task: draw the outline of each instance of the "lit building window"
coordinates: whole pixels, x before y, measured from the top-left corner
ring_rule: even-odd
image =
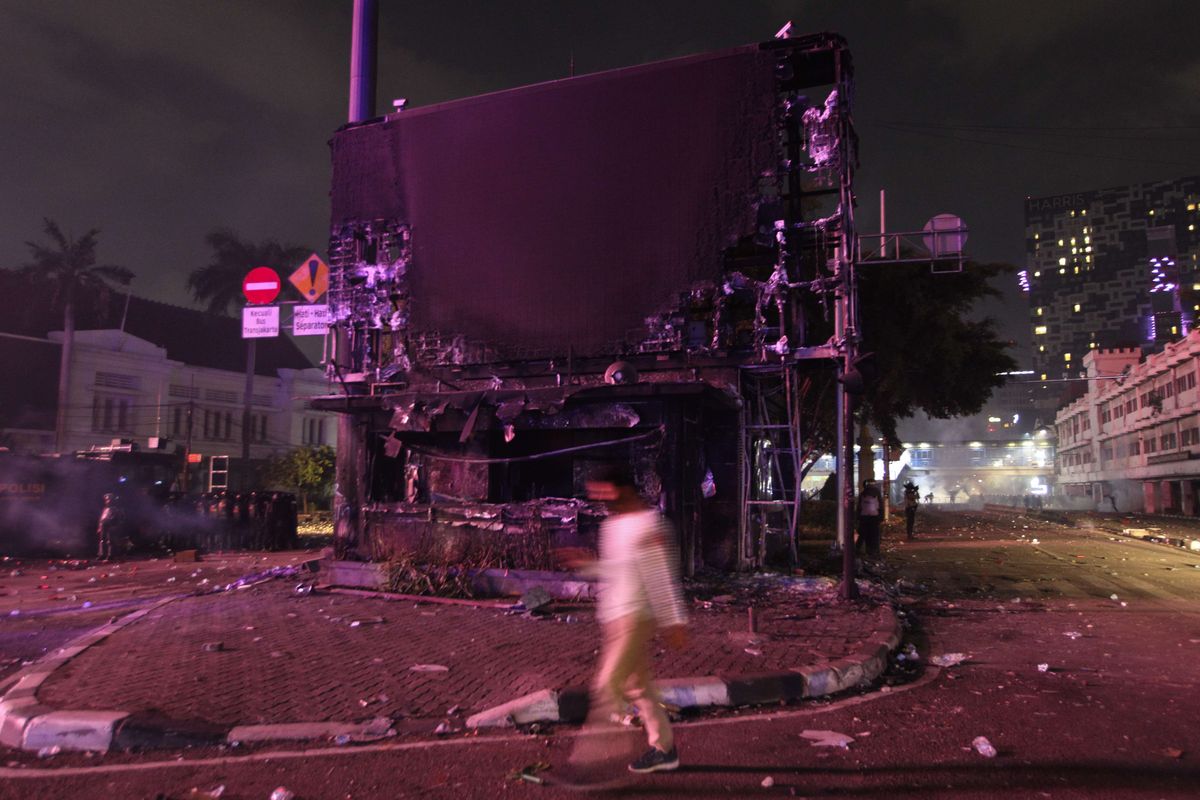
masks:
[[[1155,212],[1152,208],[1148,213],[1149,213],[1150,216],[1154,216]]]
[[[1070,242],[1071,245],[1073,246],[1077,244],[1077,241],[1075,237],[1071,237]]]
[[[1039,352],[1045,352],[1045,346],[1043,345],[1039,345]]]
[[[1074,312],[1080,312],[1081,308],[1081,304],[1074,304],[1073,308]]]
[[[1178,331],[1177,326],[1172,326],[1171,329],[1171,334],[1173,335],[1177,335]]]
[[[1075,266],[1074,268],[1074,272],[1075,274],[1079,274],[1080,270],[1079,266]]]
[[[1041,276],[1041,272],[1039,271],[1035,271],[1034,273],[1034,277],[1039,277]]]
[[[1047,379],[1047,375],[1046,373],[1042,373],[1040,377],[1041,380],[1045,380]]]
[[[1036,313],[1039,317],[1043,315],[1043,308],[1041,307],[1037,307],[1036,309]],[[1193,287],[1196,288],[1200,289],[1200,287]]]
[[[1194,211],[1197,209],[1197,205],[1194,203],[1190,203],[1192,204],[1188,204],[1187,209],[1189,211]]]
[[[1068,260],[1064,257],[1060,257],[1058,261],[1059,265],[1061,266],[1065,266]]]
[[[1087,209],[1082,209],[1080,213],[1081,213],[1082,216],[1086,216],[1087,212]]]
[[[1047,332],[1047,326],[1041,325],[1035,327],[1034,331],[1035,335],[1045,335]]]
[[[1188,226],[1188,230],[1190,231],[1194,231],[1195,229],[1195,225],[1193,224],[1189,224]]]
[[[1064,361],[1070,361],[1072,356],[1071,357],[1071,353],[1065,353],[1064,356]]]
[[[1093,258],[1089,255],[1086,255],[1085,258],[1085,262],[1090,263],[1092,259]]]
[[[1076,215],[1076,211],[1075,210],[1071,210],[1070,212],[1070,216],[1073,217],[1077,216]]]
[[[1089,345],[1089,349],[1095,349],[1097,346],[1095,342],[1090,342]]]
[[[1084,236],[1084,243],[1085,245],[1090,243],[1090,236]]]
[[[1065,267],[1060,267],[1059,272],[1060,276],[1061,275],[1066,273]]]
[[[1064,241],[1063,239],[1059,239],[1057,243],[1058,243],[1059,246],[1063,246],[1064,245]]]

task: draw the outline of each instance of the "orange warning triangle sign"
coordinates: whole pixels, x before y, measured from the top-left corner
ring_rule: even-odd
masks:
[[[309,303],[316,302],[329,288],[329,266],[314,252],[289,276],[289,280]]]

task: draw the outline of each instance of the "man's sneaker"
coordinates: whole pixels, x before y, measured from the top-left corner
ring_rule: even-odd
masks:
[[[636,773],[645,773],[675,770],[680,764],[676,748],[673,747],[670,751],[666,753],[652,746],[640,757],[628,765],[629,771]]]

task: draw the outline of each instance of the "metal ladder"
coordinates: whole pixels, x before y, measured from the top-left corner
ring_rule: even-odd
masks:
[[[793,394],[794,381],[787,365],[747,367],[742,369],[742,395],[745,401],[742,417],[742,440],[739,456],[740,473],[742,478],[740,523],[741,541],[741,561],[745,567],[761,567],[766,563],[768,533],[781,530],[787,539],[790,560],[795,563],[797,557],[796,540],[800,500],[801,454],[796,404]]]

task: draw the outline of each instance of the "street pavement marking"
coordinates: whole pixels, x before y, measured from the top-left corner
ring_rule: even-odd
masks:
[[[332,747],[295,751],[272,751],[241,756],[229,756],[207,759],[161,761],[84,767],[40,768],[0,768],[0,779],[47,779],[180,768],[198,769],[207,766],[229,766],[267,761],[391,752],[486,744],[530,743],[542,738],[546,735],[511,734],[451,739],[440,739],[390,744],[380,744],[349,747]],[[675,725],[675,729],[709,727],[754,722],[766,722],[789,718],[818,715],[869,702],[895,697],[924,686],[937,678],[941,672],[941,668],[930,666],[922,677],[911,683],[892,687],[890,692],[875,691],[869,694],[854,696],[824,706],[682,722]],[[573,738],[602,732],[578,729],[558,734],[566,738]]]

